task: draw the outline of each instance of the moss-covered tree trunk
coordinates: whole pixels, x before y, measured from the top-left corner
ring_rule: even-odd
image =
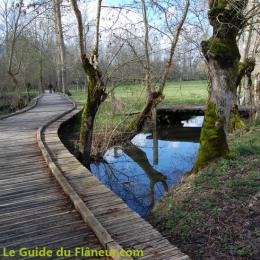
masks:
[[[79,146],[79,150],[81,155],[81,159],[85,165],[89,168],[91,159],[91,149],[93,133],[94,123],[95,117],[101,103],[105,100],[106,96],[105,89],[103,82],[101,78],[101,74],[98,68],[94,65],[90,63],[88,59],[82,57],[84,69],[88,76],[87,100],[84,106],[81,121],[80,135]]]
[[[79,45],[82,65],[88,82],[87,96],[87,100],[84,106],[81,120],[81,124],[79,146],[79,150],[83,163],[89,168],[90,166],[91,150],[93,134],[94,122],[96,114],[101,104],[107,96],[106,91],[105,93],[106,87],[102,79],[101,71],[98,65],[98,54],[100,34],[99,31],[101,7],[102,0],[97,0],[97,6],[96,29],[95,46],[90,57],[89,58],[86,52],[84,28],[83,24],[82,17],[80,10],[78,6],[77,0],[71,0],[72,7],[74,11],[77,20],[78,26]]]
[[[213,27],[213,36],[208,40],[202,42],[202,51],[208,63],[210,87],[207,110],[206,111],[200,139],[200,147],[196,163],[193,170],[196,171],[213,159],[222,156],[227,156],[229,153],[227,138],[227,131],[232,107],[236,98],[237,82],[239,74],[239,65],[240,55],[237,44],[236,39],[239,32],[245,25],[245,19],[243,13],[247,5],[248,1],[244,0],[236,1],[214,0],[216,1],[209,1],[209,5],[210,9],[208,15],[210,23]]]
[[[239,66],[237,79],[236,83],[237,93],[237,97],[235,101],[234,99],[234,104],[231,113],[228,130],[229,132],[233,132],[234,130],[241,129],[245,128],[245,124],[242,118],[240,117],[238,108],[239,100],[240,93],[238,88],[240,88],[242,79],[246,76],[247,80],[248,83],[252,82],[251,75],[255,67],[255,59],[253,58],[246,58],[244,61],[239,63]]]

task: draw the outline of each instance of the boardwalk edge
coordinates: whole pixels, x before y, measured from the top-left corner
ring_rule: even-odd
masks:
[[[43,95],[43,94],[40,95],[34,98],[29,102],[32,104],[30,104],[24,108],[15,112],[11,113],[6,115],[0,116],[0,120],[2,120],[16,115],[24,113],[32,109],[37,105],[39,100]]]
[[[45,160],[52,173],[59,184],[62,188],[65,194],[69,197],[73,204],[80,214],[85,223],[88,224],[93,231],[104,248],[108,250],[117,250],[119,253],[123,248],[115,241],[114,241],[108,232],[96,218],[92,212],[88,208],[78,194],[74,189],[58,167],[57,166],[52,159],[47,147],[43,139],[45,129],[51,124],[76,109],[77,105],[69,97],[65,96],[73,104],[73,108],[63,113],[55,118],[50,120],[43,126],[38,129],[36,136],[38,145]],[[123,257],[119,255],[111,257],[111,259],[118,260],[128,259],[129,260],[134,258],[128,257]]]

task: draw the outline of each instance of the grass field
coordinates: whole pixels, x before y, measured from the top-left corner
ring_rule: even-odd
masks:
[[[201,104],[205,104],[207,97],[207,81],[185,81],[181,82],[173,81],[167,83],[164,93],[165,99],[161,104],[192,104],[196,105]],[[123,102],[128,103],[138,110],[138,104],[143,105],[145,96],[145,88],[141,85],[119,85],[115,90],[115,97]],[[84,103],[86,99],[86,92],[81,90],[77,91],[76,89],[70,89],[70,91],[74,100],[81,103]],[[111,97],[106,100],[111,102]]]
[[[145,94],[146,96],[145,88],[141,85],[123,85],[117,87],[114,92],[116,100],[116,113],[112,114],[112,103],[110,95],[104,103],[103,103],[97,116],[95,126],[97,132],[100,128],[115,126],[122,122],[121,126],[124,125],[124,121],[128,121],[125,115],[130,113],[137,112],[141,111],[145,101]],[[206,103],[207,97],[207,81],[189,81],[177,82],[173,81],[167,83],[164,93],[165,97],[164,101],[159,105],[171,105],[175,104],[194,105],[201,105]],[[76,89],[70,89],[70,91],[74,100],[84,105],[86,98],[86,92],[81,90],[77,91]]]

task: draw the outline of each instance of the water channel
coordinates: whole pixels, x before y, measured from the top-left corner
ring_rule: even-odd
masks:
[[[198,116],[182,122],[182,126],[171,127],[169,126],[160,126],[155,130],[139,134],[135,136],[127,147],[113,147],[106,152],[104,156],[105,162],[92,164],[91,169],[92,173],[104,184],[112,190],[126,202],[128,206],[138,213],[143,217],[147,216],[157,201],[173,186],[180,182],[183,174],[191,170],[195,161],[199,146],[199,136],[203,120],[203,116]]]

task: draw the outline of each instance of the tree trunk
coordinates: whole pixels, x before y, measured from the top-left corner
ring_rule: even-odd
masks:
[[[90,168],[91,154],[91,147],[93,136],[94,120],[101,103],[104,101],[107,96],[105,92],[103,81],[101,79],[101,74],[97,68],[90,64],[88,59],[82,57],[84,69],[87,73],[88,77],[87,101],[84,106],[81,121],[80,137],[79,144],[79,149],[81,156],[81,158],[86,167]]]
[[[248,58],[250,54],[251,42],[252,40],[253,30],[254,16],[250,21],[250,23],[245,29],[243,46],[241,62],[242,61],[244,64]],[[250,77],[245,77],[243,82],[243,86],[245,91],[244,98],[244,105],[250,107],[251,103],[252,87],[252,83],[249,78]],[[255,6],[255,0],[249,0],[248,3],[247,9],[248,11],[254,8]],[[239,98],[241,94],[241,87],[242,87],[240,83],[239,92]]]
[[[211,88],[209,96],[208,106],[205,115],[204,123],[202,129],[200,140],[200,147],[198,156],[195,168],[198,168],[202,166],[210,160],[222,156],[227,156],[229,152],[227,140],[226,136],[228,124],[230,117],[230,112],[233,105],[235,94],[235,86],[230,86],[231,81],[236,79],[236,74],[233,69],[234,68],[223,69],[216,60],[209,60],[209,64]],[[226,79],[230,79],[230,81]]]
[[[213,27],[213,36],[209,40],[202,42],[202,51],[208,63],[210,87],[209,93],[208,104],[201,133],[200,142],[200,147],[196,163],[192,171],[196,172],[211,160],[221,156],[229,156],[229,149],[227,139],[227,133],[231,110],[236,99],[236,93],[237,89],[236,85],[239,74],[239,65],[240,55],[236,41],[236,38],[240,30],[243,28],[245,19],[243,13],[246,7],[246,1],[243,3],[233,2],[229,5],[229,1],[209,1],[210,10],[208,15],[210,22]]]
[[[256,75],[255,91],[255,99],[256,109],[255,122],[259,120],[260,120],[260,73],[258,73],[257,77]]]
[[[90,169],[91,155],[91,146],[93,138],[93,134],[94,124],[95,117],[100,105],[104,100],[105,97],[103,92],[99,90],[97,90],[94,96],[89,95],[96,87],[96,86],[93,82],[88,85],[89,89],[93,89],[89,91],[88,92],[88,101],[84,106],[81,121],[80,135],[79,146],[79,150],[81,155],[81,159],[85,166]]]
[[[88,101],[84,106],[83,112],[82,115],[80,132],[79,149],[81,160],[88,169],[90,169],[91,153],[91,145],[85,145],[88,144],[92,144],[93,134],[93,129],[95,116],[97,111],[91,108],[90,104]]]
[[[153,92],[148,95],[146,103],[142,111],[138,117],[130,123],[129,128],[134,131],[139,132],[142,130],[144,125],[148,118],[150,118],[153,109],[156,109],[156,107],[161,101],[164,97],[161,92]]]
[[[242,80],[246,75],[246,78],[248,86],[252,86],[252,82],[251,75],[255,67],[255,59],[253,58],[247,58],[243,61],[245,62],[240,62],[238,68],[238,74],[236,82],[236,88],[240,87],[241,85]],[[239,114],[238,107],[239,102],[237,97],[234,101],[234,103],[233,107],[231,111],[231,114],[229,122],[228,132],[232,133],[234,131],[238,129],[242,129],[245,128],[245,124],[243,120],[240,116]]]
[[[61,0],[53,0],[53,1],[55,20],[56,41],[57,46],[59,62],[59,65],[58,63],[61,78],[62,92],[65,93],[67,83],[66,80],[66,56],[64,40],[62,24],[61,17],[61,9],[60,11]]]
[[[89,168],[90,168],[91,151],[93,134],[94,122],[96,114],[102,102],[106,99],[107,95],[105,91],[106,87],[102,79],[102,75],[98,65],[99,41],[100,35],[99,30],[100,20],[101,6],[102,0],[97,0],[97,9],[95,46],[91,56],[88,58],[85,50],[84,31],[81,12],[80,11],[76,0],[71,0],[73,10],[77,19],[78,27],[79,45],[82,65],[87,79],[88,79],[87,100],[84,106],[81,121],[80,137],[79,144],[79,149],[82,159],[83,163]]]
[[[15,75],[11,70],[7,72],[9,73],[8,74],[13,82],[15,86],[16,92],[15,90],[16,96],[15,107],[18,109],[22,109],[24,105],[22,97],[21,90],[19,83]]]
[[[145,71],[145,80],[147,95],[149,96],[153,90],[152,88],[151,81],[151,74],[152,74],[150,61],[149,48],[149,29],[147,13],[145,0],[141,0],[142,6],[142,10],[143,18],[145,33],[144,45],[145,59],[144,69]]]
[[[147,93],[148,94],[146,103],[142,111],[138,117],[130,123],[129,128],[134,131],[139,132],[142,130],[147,119],[151,117],[152,111],[164,98],[163,93],[166,83],[167,78],[173,61],[173,57],[176,49],[183,26],[187,16],[190,4],[190,0],[187,0],[183,13],[183,15],[177,27],[176,32],[172,35],[173,37],[169,54],[167,61],[164,68],[164,71],[160,79],[159,86],[157,90],[152,89],[151,76],[151,72],[150,59],[148,49],[148,45],[149,41],[148,36],[148,24],[146,10],[145,1],[142,0],[143,15],[145,28],[145,57],[146,55],[145,69],[146,73],[145,78]]]
[[[57,88],[59,92],[62,92],[62,77],[61,72],[60,57],[58,49],[57,50],[57,65],[56,69],[57,81]]]
[[[44,93],[44,89],[43,78],[43,59],[42,50],[40,50],[40,59],[39,64],[40,62],[39,66],[40,64],[40,70],[39,75],[40,73],[39,78],[39,84],[40,86],[39,93]]]
[[[117,102],[114,91],[113,89],[111,92],[111,99],[112,113],[113,117],[116,113],[117,109]]]

